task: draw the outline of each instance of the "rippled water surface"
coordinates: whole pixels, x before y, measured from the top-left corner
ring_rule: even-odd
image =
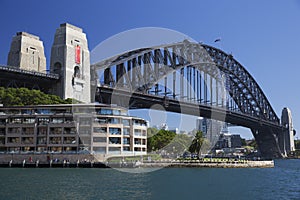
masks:
[[[273,199],[300,199],[300,160],[277,160],[275,163],[276,168],[258,169],[220,169],[198,168],[176,168],[162,169],[148,173],[127,173],[112,169],[73,169],[69,168],[61,169],[34,169],[12,168],[4,168],[0,169],[0,199],[108,199],[207,199]]]

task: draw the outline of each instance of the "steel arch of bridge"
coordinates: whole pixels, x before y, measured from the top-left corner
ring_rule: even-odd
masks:
[[[193,43],[186,40],[177,43],[147,48],[143,48],[127,52],[110,58],[92,65],[92,69],[97,70],[103,70],[103,81],[99,86],[103,88],[108,88],[114,91],[124,91],[119,93],[122,95],[134,94],[136,98],[143,95],[146,99],[151,95],[156,102],[162,101],[166,101],[168,91],[166,86],[164,90],[165,99],[157,98],[158,92],[150,95],[151,89],[158,90],[157,83],[164,79],[166,84],[166,76],[173,73],[173,94],[171,94],[170,101],[174,100],[183,101],[185,97],[182,85],[180,82],[180,94],[175,94],[175,87],[176,71],[180,71],[180,79],[182,79],[184,71],[192,77],[193,73],[193,82],[189,80],[194,90],[194,97],[187,91],[190,101],[194,103],[203,104],[205,109],[213,106],[207,104],[207,100],[202,101],[201,93],[198,97],[198,89],[199,85],[194,83],[202,76],[201,73],[208,74],[214,79],[217,85],[220,84],[221,88],[225,88],[238,108],[238,114],[232,114],[228,105],[221,104],[222,109],[225,109],[226,116],[230,110],[229,118],[231,122],[235,122],[235,118],[247,118],[254,123],[246,127],[250,128],[254,136],[257,141],[262,154],[268,157],[280,157],[282,153],[279,147],[279,135],[282,128],[280,121],[273,108],[260,87],[251,75],[231,54],[227,54],[221,50],[208,45],[197,43]],[[245,123],[236,123],[239,125],[245,125]],[[210,86],[212,85],[212,80]]]
[[[104,84],[113,88],[123,88],[131,92],[148,93],[149,89],[168,74],[173,72],[174,70],[182,68],[186,66],[192,66],[204,71],[215,78],[222,73],[224,81],[227,86],[225,86],[229,93],[236,103],[242,113],[275,123],[279,125],[280,121],[271,105],[260,87],[250,74],[238,61],[234,59],[232,55],[224,53],[222,50],[207,45],[185,41],[179,43],[149,48],[145,48],[132,51],[119,55],[93,65],[94,69],[105,69],[104,76]],[[116,78],[113,78],[111,66],[116,66],[117,70]],[[126,69],[124,63],[128,64]]]

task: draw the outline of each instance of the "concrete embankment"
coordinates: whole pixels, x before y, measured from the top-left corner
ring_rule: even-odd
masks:
[[[274,166],[274,161],[245,161],[225,162],[199,162],[195,161],[193,162],[160,162],[154,163],[156,162],[148,163],[142,163],[141,162],[140,167],[145,167],[145,168],[149,167],[158,168],[163,167],[170,168],[174,168],[179,167],[177,168],[184,167],[204,168],[273,168]]]
[[[147,161],[143,162],[135,161],[125,163],[119,162],[112,162],[108,161],[102,162],[103,159],[98,159],[94,156],[89,154],[46,154],[28,154],[24,155],[20,154],[2,154],[0,157],[0,167],[31,167],[29,168],[37,167],[85,167],[104,168],[108,167],[115,168],[132,168],[136,167],[149,168],[177,168],[183,167],[208,168],[269,168],[274,167],[274,161],[255,161],[241,160],[219,159],[188,160],[175,161],[167,160],[153,161],[151,162]]]

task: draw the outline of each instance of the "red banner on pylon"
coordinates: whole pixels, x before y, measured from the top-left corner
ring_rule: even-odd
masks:
[[[80,47],[78,44],[75,49],[75,62],[76,64],[80,64],[80,54],[81,50],[80,52]]]

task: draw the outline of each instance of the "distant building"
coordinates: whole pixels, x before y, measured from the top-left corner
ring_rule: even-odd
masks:
[[[216,142],[217,142],[222,129],[224,126],[224,122],[218,121],[216,120],[199,117],[196,121],[196,130],[198,131],[202,131],[204,136],[205,137],[210,141],[213,146]]]
[[[180,132],[178,128],[169,128],[170,133],[171,132],[175,132],[173,133],[179,134]]]
[[[219,138],[215,146],[215,149],[232,148],[241,148],[242,144],[240,135],[235,135],[237,134],[232,135],[227,133],[222,133]]]
[[[231,135],[230,139],[231,141],[231,148],[241,148],[242,146],[242,140],[240,136],[241,135]]]
[[[165,130],[169,130],[168,125],[166,123],[162,123],[160,127],[160,129]]]

